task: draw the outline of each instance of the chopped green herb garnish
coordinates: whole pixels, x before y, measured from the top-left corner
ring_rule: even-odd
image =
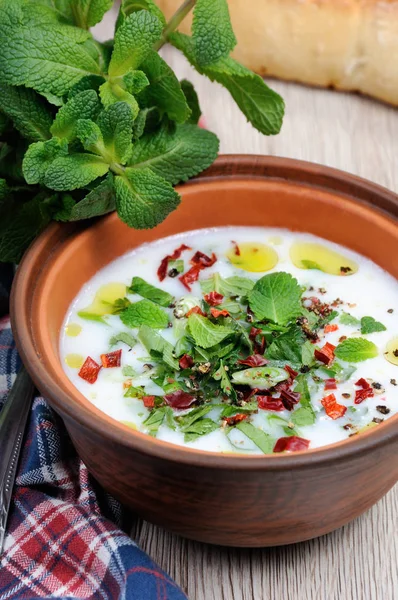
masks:
[[[289,274],[284,272],[279,272],[266,275],[257,281],[249,295],[249,304],[251,309],[259,320],[267,319],[277,324],[284,325],[299,315],[300,315],[302,310],[301,301],[302,290],[296,279]]]
[[[365,316],[361,318],[361,333],[364,334],[372,334],[370,333],[385,331],[386,327],[381,323],[377,321],[372,317],[368,316]]]
[[[373,343],[363,338],[349,338],[340,343],[335,350],[335,356],[347,362],[360,362],[368,359],[375,358],[378,354],[377,346]]]
[[[360,325],[360,321],[356,318],[350,314],[345,312],[342,312],[339,317],[339,321],[344,325],[356,327]]]
[[[194,339],[197,345],[205,349],[210,348],[223,340],[234,332],[234,328],[227,326],[214,324],[209,319],[198,314],[191,314],[188,319],[190,333]]]
[[[232,382],[238,385],[247,385],[262,389],[268,389],[275,386],[279,382],[287,380],[289,376],[286,370],[275,367],[263,366],[265,367],[257,367],[241,370],[243,371],[238,371],[232,374]]]
[[[134,293],[139,295],[163,307],[167,307],[173,302],[174,298],[172,295],[148,283],[143,279],[139,277],[133,277],[131,285],[128,290],[130,293]]]
[[[119,315],[123,323],[128,327],[134,328],[139,327],[142,325],[146,325],[154,329],[165,329],[168,325],[169,319],[167,314],[158,306],[149,300],[145,299],[132,304]]]
[[[243,421],[236,425],[236,428],[246,435],[264,454],[269,454],[273,452],[274,445],[276,440],[270,436],[270,435],[259,429],[250,423]]]
[[[131,349],[135,346],[137,342],[136,338],[129,333],[127,332],[121,332],[111,337],[109,343],[111,347],[115,345],[120,342],[122,342],[129,346]]]
[[[122,375],[126,377],[134,377],[138,374],[136,372],[131,365],[124,365],[122,368]]]

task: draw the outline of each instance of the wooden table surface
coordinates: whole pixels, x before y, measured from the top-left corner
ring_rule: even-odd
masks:
[[[336,532],[311,541],[291,546],[259,550],[245,550],[214,547],[186,540],[138,519],[131,534],[137,543],[174,578],[191,600],[398,600],[398,485],[393,490],[366,514]],[[224,89],[196,74],[179,54],[169,47],[162,53],[181,78],[190,78],[198,91],[207,127],[219,135],[222,153],[248,153],[277,155],[322,163],[362,176],[398,192],[398,110],[366,98],[324,90],[307,88],[291,83],[271,82],[272,86],[284,97],[287,109],[282,134],[267,139],[255,131],[246,121]],[[111,20],[97,32],[104,40],[111,35]]]

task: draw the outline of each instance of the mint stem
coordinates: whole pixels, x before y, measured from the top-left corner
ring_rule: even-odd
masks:
[[[166,42],[167,44],[169,34],[173,32],[194,7],[196,0],[185,0],[184,2],[178,9],[167,24],[163,31],[161,39],[155,44],[154,48],[157,52]]]

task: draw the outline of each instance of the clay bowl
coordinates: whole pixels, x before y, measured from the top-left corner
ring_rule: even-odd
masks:
[[[80,456],[103,487],[145,519],[192,539],[217,544],[249,547],[288,544],[319,536],[337,528],[364,512],[386,493],[398,479],[398,431],[398,415],[367,433],[334,445],[289,455],[255,456],[223,455],[181,448],[133,431],[94,408],[71,384],[62,370],[58,352],[58,343],[62,322],[68,306],[81,287],[98,269],[135,246],[154,239],[194,228],[229,225],[268,225],[310,232],[344,245],[370,258],[398,278],[398,198],[389,191],[345,173],[319,166],[290,160],[266,157],[225,156],[219,159],[214,166],[199,178],[181,187],[182,205],[155,230],[132,231],[112,214],[95,222],[65,225],[52,224],[32,245],[19,267],[13,290],[12,307],[12,325],[21,356],[37,387],[63,419]]]

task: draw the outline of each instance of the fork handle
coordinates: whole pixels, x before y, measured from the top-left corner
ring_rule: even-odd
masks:
[[[11,501],[12,493],[16,476],[19,457],[22,445],[27,420],[32,399],[34,392],[34,385],[24,367],[22,366],[11,389],[7,400],[0,414],[0,554],[1,556],[5,537],[7,520]]]

